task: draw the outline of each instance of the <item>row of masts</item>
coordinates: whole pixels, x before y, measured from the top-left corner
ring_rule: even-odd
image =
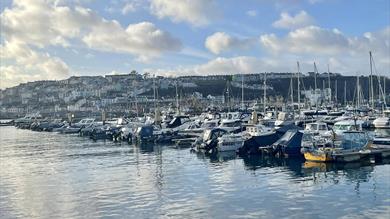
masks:
[[[298,112],[302,111],[301,110],[301,79],[300,77],[301,73],[300,64],[297,60],[297,73],[292,73],[290,84],[290,92],[291,104],[295,103],[294,100],[294,79],[296,79],[297,89],[297,100]],[[371,108],[374,109],[375,108],[374,89],[374,73],[373,75],[374,62],[371,51],[369,52],[370,58],[370,66],[369,89],[369,103]],[[338,82],[336,78],[334,86],[335,90],[334,96],[332,94],[331,85],[330,68],[328,63],[327,68],[328,79],[327,87],[330,93],[329,103],[331,103],[333,98],[334,97],[334,102],[337,103],[338,99]],[[363,103],[363,92],[360,83],[359,75],[358,77],[357,75],[355,95],[356,99],[356,108],[362,107]],[[316,102],[315,105],[315,109],[318,110],[319,109],[318,96],[318,85],[317,81],[318,69],[315,61],[313,64],[314,70],[314,93]],[[382,88],[380,76],[376,76],[378,81],[379,89],[378,94],[378,98],[383,97],[384,106],[386,106],[386,81],[384,77]],[[263,107],[264,113],[266,113],[267,105],[267,75],[268,74],[264,73],[263,88]],[[153,85],[154,107],[157,111],[159,107],[158,104],[158,91],[155,80],[155,77],[153,77]],[[241,109],[245,109],[244,96],[244,76],[242,73],[241,82]],[[178,83],[177,80],[175,84],[176,98],[176,106],[177,114],[180,114],[180,103],[178,89]],[[344,104],[347,104],[347,81],[344,81]],[[230,97],[230,88],[228,83],[227,94]],[[323,85],[323,89],[325,89],[325,82],[326,81],[322,80]],[[137,109],[137,99],[135,96],[135,102]],[[228,100],[230,103],[230,99]]]

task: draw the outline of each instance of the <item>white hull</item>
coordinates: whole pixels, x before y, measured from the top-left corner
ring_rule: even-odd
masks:
[[[373,121],[373,124],[375,128],[380,129],[390,129],[390,119],[386,117],[380,117],[382,118],[378,118]]]
[[[218,151],[222,152],[227,151],[235,151],[239,149],[242,145],[242,142],[238,142],[240,143],[236,143],[231,145],[227,145],[219,144],[218,147]]]

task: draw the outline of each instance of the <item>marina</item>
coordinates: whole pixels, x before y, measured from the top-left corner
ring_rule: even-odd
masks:
[[[2,121],[0,129],[3,148],[1,159],[2,168],[0,188],[2,192],[0,210],[4,210],[4,218],[23,217],[56,217],[58,211],[69,217],[76,217],[75,213],[89,217],[123,217],[131,211],[132,217],[144,218],[164,216],[181,217],[236,218],[243,214],[255,218],[306,217],[311,218],[318,214],[324,217],[341,217],[355,215],[362,217],[380,217],[390,213],[388,198],[377,198],[389,196],[390,140],[390,123],[386,95],[378,95],[376,100],[372,95],[368,100],[358,94],[354,102],[344,105],[337,103],[331,98],[323,102],[316,98],[314,103],[302,102],[299,88],[300,80],[292,74],[290,86],[298,83],[296,96],[299,102],[294,102],[294,95],[281,106],[268,101],[264,90],[263,106],[257,106],[257,101],[245,104],[243,87],[240,102],[231,101],[230,95],[222,106],[193,111],[181,100],[176,88],[175,106],[171,103],[163,103],[154,95],[152,109],[134,114],[113,117],[103,109],[87,116],[72,112],[56,116],[42,116],[39,111],[11,120]],[[69,209],[57,206],[41,210],[36,214],[27,208],[20,211],[12,203],[11,191],[15,190],[29,193],[50,192],[48,200],[58,195]],[[102,202],[109,206],[96,204],[97,212],[87,208],[80,209],[71,206],[83,206],[73,192],[85,192],[92,196],[84,200]],[[55,178],[53,183],[50,178],[37,188],[28,188],[30,180],[48,177]],[[21,175],[13,175],[14,165],[22,165],[20,174],[30,177],[18,188]],[[327,204],[338,203],[325,208],[304,204],[316,202],[318,198],[329,200]],[[70,180],[64,189],[67,193],[58,193],[53,187],[63,186],[57,179]],[[372,200],[373,195],[377,205],[364,209],[359,205]],[[351,202],[339,193],[339,189],[350,191]],[[337,206],[350,204],[351,211],[341,210]],[[368,193],[369,199],[362,200],[361,192]],[[355,93],[361,93],[358,79]],[[375,188],[360,187],[367,183]],[[233,210],[225,215],[226,206]],[[383,188],[378,196],[376,191],[378,187]],[[228,81],[226,93],[230,93]],[[246,197],[253,201],[245,202]],[[332,207],[338,210],[328,211]],[[250,203],[257,203],[256,207]]]
[[[315,218],[319,215],[325,218],[338,218],[346,216],[353,216],[359,218],[380,218],[390,213],[389,204],[389,180],[390,166],[387,159],[374,164],[369,162],[337,163],[322,163],[305,161],[301,159],[281,158],[270,156],[253,155],[240,157],[235,153],[227,152],[212,154],[191,151],[187,148],[178,148],[172,144],[149,144],[131,145],[125,142],[113,142],[109,140],[94,141],[74,134],[60,134],[49,132],[35,132],[9,126],[0,128],[0,134],[2,141],[0,183],[0,212],[2,218],[83,217],[93,218],[100,217],[126,217],[130,215],[135,218],[177,217],[226,218],[237,218],[244,214],[250,217],[278,218],[282,217],[299,218]]]
[[[285,0],[228,1],[224,0],[3,0],[0,6],[0,219],[115,218],[152,219],[156,218],[243,219],[259,218],[272,219],[390,219],[390,0],[363,1]]]

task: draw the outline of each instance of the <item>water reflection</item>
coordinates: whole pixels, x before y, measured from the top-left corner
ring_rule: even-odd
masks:
[[[204,160],[208,160],[212,163],[222,163],[237,159],[242,160],[246,170],[250,171],[254,171],[264,168],[283,168],[283,171],[290,174],[293,178],[300,178],[311,177],[314,181],[318,180],[318,176],[322,175],[326,177],[332,177],[336,178],[342,175],[346,180],[353,181],[367,181],[370,179],[372,171],[374,171],[375,166],[390,164],[390,159],[383,160],[374,164],[367,161],[348,163],[326,163],[306,161],[302,158],[282,158],[265,155],[251,155],[240,157],[233,151],[231,152],[221,152],[213,153],[195,152],[198,159]],[[337,183],[336,179],[335,183]]]
[[[92,142],[86,138],[71,136],[31,132],[27,130],[3,129],[0,132],[2,144],[2,150],[0,154],[0,218],[50,218],[63,217],[67,218],[82,217],[92,218],[103,217],[162,218],[170,217],[183,218],[233,218],[242,217],[285,218],[315,218],[320,215],[326,218],[337,218],[353,214],[358,216],[362,214],[381,216],[389,214],[390,198],[390,168],[388,159],[380,164],[363,163],[343,164],[327,164],[307,162],[299,159],[264,156],[252,156],[238,157],[234,152],[214,153],[216,154],[190,153],[190,149],[179,149],[172,145],[141,144],[133,145],[100,141]]]

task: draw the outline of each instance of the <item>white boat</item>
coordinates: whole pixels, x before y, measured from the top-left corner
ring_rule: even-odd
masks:
[[[336,122],[333,127],[332,130],[325,132],[324,135],[325,136],[333,137],[334,140],[341,140],[345,132],[354,131],[362,131],[363,127],[364,121],[360,120],[345,120],[337,122]]]
[[[252,125],[247,125],[246,127],[246,131],[245,133],[250,136],[259,136],[265,133],[268,133],[272,131],[272,128],[264,126],[265,125],[259,124],[256,124]]]
[[[218,151],[222,152],[227,151],[235,151],[242,147],[244,143],[244,140],[241,134],[226,134],[228,135],[224,135],[218,138],[218,145],[217,147]]]
[[[204,121],[200,126],[199,124],[195,122],[188,126],[186,129],[182,130],[179,131],[179,134],[186,135],[197,136],[201,136],[205,129],[211,129],[218,126],[219,122],[218,118],[214,120],[204,120]]]
[[[321,135],[326,135],[326,134],[329,130],[329,129],[326,123],[322,122],[313,122],[315,123],[310,123],[306,124],[305,128],[305,132],[314,133],[312,134]]]
[[[90,125],[94,123],[95,119],[93,118],[85,118],[76,123],[54,130],[52,131],[56,131],[65,134],[69,134],[78,133],[81,129]]]
[[[383,116],[378,118],[373,121],[373,123],[374,127],[378,129],[382,129],[387,128],[385,129],[390,129],[390,110],[386,110],[385,112],[384,110]]]
[[[387,128],[389,128],[390,130],[390,118],[388,117],[380,117],[376,119],[373,122],[374,127],[378,129]]]
[[[242,123],[241,120],[237,119],[223,119],[222,121],[221,119],[221,123],[218,127],[224,130],[225,130],[230,133],[231,132],[240,132],[242,127]]]
[[[291,114],[284,112],[279,112],[277,119],[274,124],[275,126],[279,127],[290,124],[294,123],[293,117],[292,114]]]

